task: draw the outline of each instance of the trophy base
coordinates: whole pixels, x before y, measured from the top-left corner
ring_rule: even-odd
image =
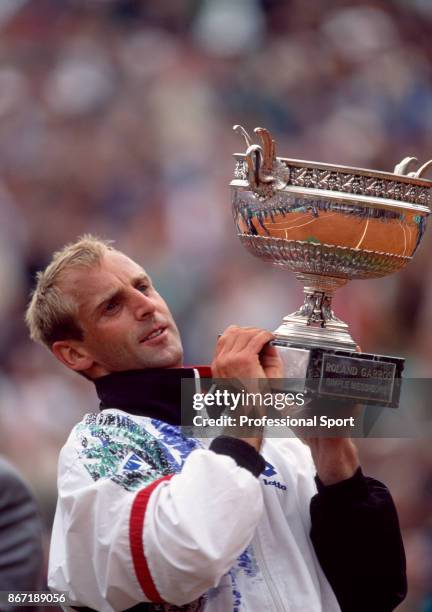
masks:
[[[304,346],[278,338],[271,343],[278,349],[284,365],[284,379],[293,391],[302,392],[311,397],[330,400],[347,400],[347,404],[354,403],[397,408],[399,404],[403,369],[405,360],[403,358],[356,352],[355,350],[342,350],[318,346]]]
[[[334,317],[332,322],[327,322],[325,327],[319,327],[308,324],[306,320],[302,320],[299,315],[293,314],[285,317],[282,324],[274,332],[278,340],[282,342],[290,342],[294,339],[296,344],[311,348],[319,346],[334,350],[356,351],[357,345],[349,333],[347,325]]]

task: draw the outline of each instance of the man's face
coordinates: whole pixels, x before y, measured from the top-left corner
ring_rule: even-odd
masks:
[[[93,362],[87,373],[94,378],[116,371],[135,369],[181,367],[183,352],[178,330],[166,303],[154,288],[149,278],[141,267],[122,253],[115,251],[107,251],[100,263],[88,268],[75,268],[68,271],[60,283],[61,289],[72,296],[78,305],[78,318],[84,333],[84,341],[76,343],[92,358]]]

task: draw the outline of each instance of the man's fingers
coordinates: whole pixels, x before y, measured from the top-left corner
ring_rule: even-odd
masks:
[[[237,326],[231,324],[220,336],[216,344],[215,353],[215,358],[219,356],[222,352],[231,350],[232,347],[236,339],[236,336],[240,328]]]
[[[258,328],[250,327],[241,328],[236,326],[230,326],[219,339],[216,348],[216,357],[229,352],[239,353],[245,351],[257,354],[261,351],[264,345],[274,337],[272,333]]]
[[[247,349],[254,353],[259,354],[263,349],[267,350],[266,344],[274,338],[274,334],[268,331],[264,330],[260,330],[256,329],[254,334],[250,338],[247,347]],[[273,346],[268,348],[274,348]]]
[[[280,359],[279,353],[276,347],[270,344],[270,340],[274,339],[274,335],[272,335],[272,337],[269,341],[265,343],[261,351],[260,350],[261,357],[265,357],[265,358],[269,357],[273,358],[274,357],[279,357]]]
[[[212,366],[214,372],[221,377],[225,377],[264,378],[266,375],[261,363],[261,359],[272,359],[273,352],[270,350],[269,354],[262,352],[265,345],[275,336],[270,332],[257,328],[250,327],[242,328],[235,326],[230,326],[218,340],[216,348],[215,357]]]
[[[259,355],[265,344],[271,340],[274,336],[270,332],[256,328],[246,328],[243,333],[238,335],[237,340],[234,344],[232,350],[235,352],[244,352],[251,355]]]
[[[248,351],[248,347],[251,341],[257,333],[258,331],[256,328],[249,327],[245,328],[239,328],[237,333],[235,333],[235,340],[231,348],[231,352],[236,354],[240,353],[244,351]]]

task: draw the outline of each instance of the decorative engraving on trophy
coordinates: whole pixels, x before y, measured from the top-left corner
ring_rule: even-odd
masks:
[[[290,185],[312,189],[319,189],[349,193],[356,195],[371,195],[376,198],[404,201],[420,205],[431,206],[432,198],[429,188],[392,179],[382,178],[375,178],[352,173],[346,170],[332,171],[318,169],[307,165],[297,166],[290,164],[288,160],[276,158],[273,163],[272,172],[265,177],[261,172],[262,183],[257,182],[254,192],[256,199],[263,202],[272,197],[285,185]],[[248,181],[248,167],[245,161],[237,160],[234,171],[235,178],[244,181]],[[250,153],[258,151],[259,145],[252,145],[253,149]],[[252,160],[252,164],[256,163]]]
[[[402,184],[394,181],[390,181],[387,186],[387,194],[391,199],[398,200],[402,200],[404,197],[404,190]]]
[[[385,196],[386,192],[386,186],[384,181],[377,179],[373,178],[367,180],[366,183],[365,192],[376,197],[381,197]]]
[[[320,173],[320,177],[318,181],[318,187],[321,189],[327,189],[333,191],[340,191],[342,184],[342,179],[340,174],[336,172],[328,171],[323,171]]]
[[[417,201],[421,204],[423,204],[425,205],[430,203],[430,194],[423,189],[421,191],[420,189],[417,197]]]
[[[335,317],[331,308],[331,302],[329,298],[325,293],[315,291],[312,293],[306,295],[304,304],[301,307],[298,314],[307,318],[307,325],[316,325],[324,328],[325,322]]]
[[[416,203],[418,196],[418,188],[414,185],[410,186],[408,186],[405,191],[404,197],[406,201],[413,203]]]
[[[344,175],[344,181],[342,185],[341,190],[348,193],[359,194],[363,193],[365,188],[364,186],[365,182],[364,177],[354,175],[349,177],[347,181]]]
[[[234,174],[235,178],[239,179],[240,180],[246,180],[247,178],[247,166],[245,162],[237,160],[235,165]]]
[[[349,274],[351,279],[373,278],[383,276],[397,271],[405,266],[410,257],[394,255],[383,253],[370,253],[344,247],[336,247],[331,245],[319,244],[313,236],[310,241],[300,241],[279,239],[262,236],[253,236],[239,233],[240,241],[251,253],[276,265],[297,272],[333,275],[338,274],[342,276]]]
[[[308,168],[291,168],[290,171],[291,178],[290,183],[294,185],[308,187],[312,188],[316,186],[317,180],[315,173],[312,169]]]

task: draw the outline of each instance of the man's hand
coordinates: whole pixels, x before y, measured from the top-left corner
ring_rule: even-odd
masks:
[[[248,381],[248,391],[255,393],[260,392],[258,385],[253,385],[254,379],[280,378],[283,374],[283,365],[276,348],[267,344],[275,337],[272,333],[261,329],[249,327],[243,328],[236,326],[230,326],[221,336],[217,342],[214,359],[212,365],[212,378],[224,378],[239,379],[243,381]],[[259,451],[262,443],[262,431],[257,435],[241,438]],[[231,427],[225,434],[229,435],[236,435]],[[253,388],[249,388],[252,383]]]
[[[323,484],[326,486],[345,480],[353,476],[359,466],[358,451],[354,444],[350,438],[325,438],[319,437],[304,439],[304,442],[310,447],[318,476]]]
[[[212,365],[212,374],[214,378],[233,378],[246,379],[269,378],[281,378],[283,374],[282,362],[275,347],[269,345],[268,343],[275,338],[274,334],[265,330],[249,327],[244,328],[232,325],[221,335],[216,345],[215,355]]]

